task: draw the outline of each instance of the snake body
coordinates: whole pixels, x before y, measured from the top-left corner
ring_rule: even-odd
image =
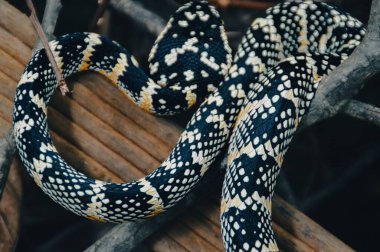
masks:
[[[92,219],[113,222],[120,222],[153,216],[173,206],[187,194],[200,180],[224,147],[229,143],[227,169],[222,192],[221,219],[224,244],[227,251],[278,251],[271,225],[271,200],[275,183],[287,148],[302,117],[307,112],[321,78],[327,74],[349,56],[364,36],[365,30],[358,20],[323,3],[306,1],[302,2],[285,2],[268,9],[266,17],[256,19],[243,38],[233,61],[221,20],[217,11],[205,2],[191,2],[178,9],[154,45],[149,56],[150,74],[145,74],[127,51],[115,42],[94,33],[75,33],[58,38],[50,44],[58,65],[65,77],[79,71],[92,70],[103,74],[135,103],[149,112],[161,115],[175,114],[187,109],[207,96],[194,114],[168,158],[151,174],[136,181],[119,184],[105,182],[89,178],[68,165],[57,152],[49,135],[47,121],[47,105],[57,85],[55,77],[43,49],[37,52],[27,66],[17,87],[14,108],[14,134],[18,150],[24,165],[39,187],[55,201],[76,214]]]

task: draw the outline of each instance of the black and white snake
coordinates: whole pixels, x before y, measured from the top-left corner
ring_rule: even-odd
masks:
[[[323,3],[306,1],[302,2],[285,2],[268,9],[264,18],[257,18],[245,34],[233,60],[222,22],[216,9],[205,2],[191,2],[179,8],[155,43],[149,56],[150,74],[145,74],[131,55],[117,43],[99,35],[91,33],[76,33],[63,36],[54,41],[50,45],[58,65],[65,77],[82,70],[93,70],[106,76],[129,98],[145,110],[155,114],[168,115],[181,112],[207,96],[193,116],[168,158],[151,174],[137,181],[120,184],[104,182],[90,178],[72,168],[57,152],[50,137],[47,122],[47,105],[57,86],[57,82],[44,50],[38,51],[29,62],[17,86],[14,109],[14,133],[18,150],[24,165],[39,187],[55,201],[76,214],[92,219],[114,222],[120,222],[153,216],[173,206],[180,200],[198,183],[224,146],[229,143],[228,165],[224,181],[221,206],[221,220],[224,243],[227,251],[278,251],[271,225],[271,200],[277,176],[280,170],[285,152],[302,117],[306,113],[321,79],[348,57],[364,36],[365,30],[358,20]]]

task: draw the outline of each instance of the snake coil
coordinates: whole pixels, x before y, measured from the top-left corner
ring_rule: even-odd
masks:
[[[179,8],[156,41],[149,56],[149,75],[145,74],[131,55],[117,43],[99,35],[91,33],[76,33],[63,36],[54,41],[50,45],[58,65],[65,77],[84,70],[92,70],[104,75],[134,102],[147,111],[161,115],[175,114],[187,109],[207,96],[193,116],[170,155],[154,172],[139,180],[121,184],[109,183],[89,178],[72,168],[57,152],[48,132],[47,117],[47,107],[50,99],[57,86],[56,79],[44,50],[37,51],[27,66],[17,86],[13,116],[15,140],[22,162],[39,187],[55,201],[76,214],[92,219],[114,222],[120,222],[153,216],[173,206],[187,194],[200,180],[224,147],[228,144],[228,164],[223,186],[221,209],[221,219],[224,244],[227,251],[278,251],[271,225],[271,200],[275,183],[287,148],[300,121],[307,111],[321,79],[348,57],[363,38],[365,30],[358,20],[323,3],[308,1],[282,3],[268,9],[264,18],[257,18],[245,34],[233,60],[221,19],[216,9],[205,2],[191,2]]]

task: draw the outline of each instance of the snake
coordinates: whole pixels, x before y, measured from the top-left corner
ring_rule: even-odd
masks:
[[[90,70],[104,75],[130,100],[146,111],[158,115],[171,115],[180,113],[194,106],[198,106],[169,156],[155,171],[143,178],[125,183],[104,182],[87,176],[71,167],[58,153],[50,136],[47,122],[48,104],[58,85],[55,75],[44,49],[37,51],[27,65],[16,88],[13,115],[13,128],[16,145],[24,167],[44,193],[60,205],[76,214],[90,219],[117,223],[136,220],[154,216],[174,206],[198,185],[213,162],[221,154],[227,155],[227,166],[223,184],[221,200],[221,223],[223,240],[226,251],[279,251],[272,227],[271,203],[277,178],[286,152],[294,134],[302,119],[307,113],[321,80],[349,56],[360,43],[366,31],[362,23],[350,15],[322,2],[304,1],[286,1],[269,8],[264,16],[255,19],[243,37],[234,57],[229,46],[223,22],[216,8],[204,1],[193,1],[181,6],[173,15],[155,42],[149,54],[149,73],[145,73],[131,54],[115,41],[97,34],[80,32],[62,36],[50,42],[50,47],[59,68],[65,78],[75,73]]]

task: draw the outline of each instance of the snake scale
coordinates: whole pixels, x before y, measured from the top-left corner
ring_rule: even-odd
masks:
[[[57,152],[49,134],[47,122],[47,105],[58,84],[44,50],[37,51],[27,66],[17,86],[14,109],[14,134],[18,150],[24,165],[39,187],[55,201],[80,216],[103,221],[120,222],[154,216],[173,206],[194,188],[224,147],[228,144],[227,168],[223,186],[221,206],[221,221],[224,244],[227,251],[278,251],[271,224],[271,200],[276,181],[286,150],[301,119],[307,112],[321,79],[348,57],[366,34],[362,23],[349,15],[323,3],[308,1],[281,3],[267,10],[265,17],[255,19],[245,35],[233,59],[227,40],[224,27],[217,10],[206,2],[195,1],[186,4],[178,9],[156,41],[149,55],[149,75],[145,74],[131,54],[114,41],[93,33],[76,33],[63,36],[49,43],[60,69],[65,77],[84,70],[92,70],[104,75],[136,104],[145,110],[158,115],[169,115],[181,112],[201,101],[201,105],[195,112],[170,155],[154,172],[139,180],[120,184],[105,182],[90,178],[72,168]]]

